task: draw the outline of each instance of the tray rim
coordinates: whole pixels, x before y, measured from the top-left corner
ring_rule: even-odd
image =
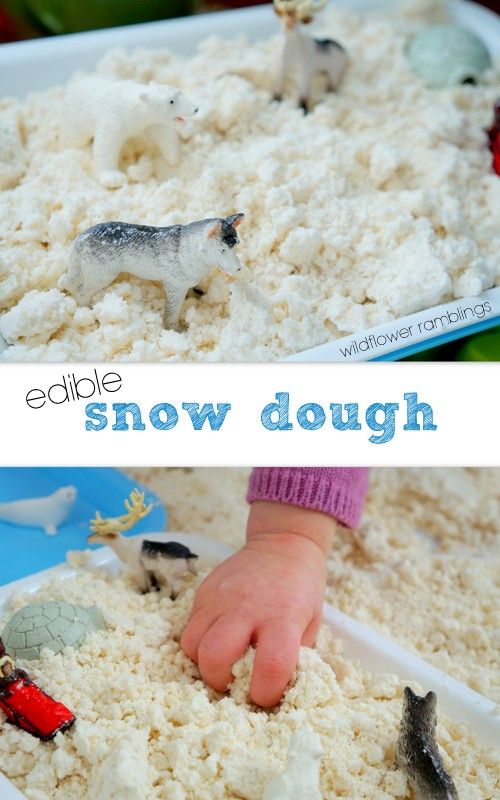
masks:
[[[23,68],[31,61],[33,71],[35,59],[43,57],[44,63],[52,61],[64,65],[69,57],[73,59],[85,52],[95,61],[109,48],[115,46],[158,46],[170,38],[170,46],[175,50],[177,41],[191,41],[191,48],[207,35],[216,33],[221,36],[244,32],[250,39],[259,38],[276,30],[271,4],[254,7],[174,19],[65,35],[52,38],[5,44],[0,47],[0,76]],[[443,334],[432,335],[406,346],[395,346],[377,354],[360,359],[335,359],[335,363],[349,363],[354,360],[361,361],[397,360],[486,329],[500,325],[500,313],[493,318],[458,327]],[[447,0],[447,6],[459,22],[467,22],[500,56],[500,18],[492,11],[469,0]],[[336,348],[338,344],[355,336],[372,334],[379,325],[296,352],[283,360],[333,362],[327,351]],[[340,0],[340,4],[361,11],[370,9],[375,11],[395,5],[399,0]],[[8,345],[0,340],[0,362],[5,359],[1,356],[8,351]],[[443,304],[425,309],[421,313],[438,313]],[[405,324],[406,316],[396,319],[401,326]],[[215,17],[217,21],[217,29],[213,30]],[[457,298],[457,303],[467,298]]]

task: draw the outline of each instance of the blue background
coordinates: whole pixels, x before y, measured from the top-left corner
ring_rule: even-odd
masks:
[[[73,485],[78,489],[78,497],[67,520],[58,530],[56,536],[49,536],[41,529],[17,526],[0,520],[0,586],[65,561],[67,551],[99,547],[87,545],[86,537],[89,532],[89,523],[98,509],[103,517],[120,515],[125,512],[123,502],[133,488],[138,488],[147,492],[145,502],[155,504],[150,514],[133,528],[132,533],[167,530],[167,513],[157,496],[117,470],[110,468],[0,468],[0,503],[26,498],[47,496],[62,486]]]

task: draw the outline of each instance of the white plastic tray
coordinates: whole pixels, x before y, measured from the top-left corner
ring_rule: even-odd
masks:
[[[400,678],[420,683],[425,691],[434,690],[438,696],[439,710],[452,720],[466,724],[478,739],[489,745],[497,745],[500,740],[500,720],[495,703],[486,698],[397,645],[346,615],[325,604],[324,609],[324,620],[343,643],[346,656],[360,661],[365,668],[375,674],[386,672],[397,674]],[[148,538],[156,540],[175,540],[187,545],[212,567],[232,554],[232,547],[200,535],[171,532],[156,533],[147,533]],[[61,579],[69,579],[76,574],[76,570],[64,564],[33,575],[0,588],[0,615],[3,615],[10,597],[17,592],[34,592],[51,577],[57,576]],[[102,568],[114,575],[121,569],[119,561],[109,548],[104,547],[92,553],[85,569]],[[0,800],[20,800],[25,797],[0,773]]]
[[[167,47],[182,55],[189,55],[204,38],[211,35],[230,36],[243,33],[251,40],[270,36],[277,31],[276,17],[270,5],[234,11],[124,27],[0,46],[0,96],[7,95],[24,96],[29,92],[65,82],[76,69],[92,69],[99,58],[109,49],[115,47]],[[302,361],[336,361],[345,362],[400,358],[490,327],[500,324],[500,286],[485,294],[483,298],[474,298],[475,304],[488,297],[492,305],[492,312],[487,319],[477,323],[461,322],[449,326],[444,334],[421,334],[410,339],[386,342],[384,335],[432,317],[442,316],[448,309],[466,301],[455,301],[326,343],[294,355],[291,360]],[[448,0],[447,4],[453,20],[472,29],[485,40],[493,53],[500,54],[500,17],[480,6],[467,0]],[[338,0],[337,4],[360,10],[375,10],[393,5],[398,0]],[[366,351],[343,356],[342,352],[355,339],[359,340],[368,336],[378,337],[385,343]],[[0,341],[0,360],[5,344]]]

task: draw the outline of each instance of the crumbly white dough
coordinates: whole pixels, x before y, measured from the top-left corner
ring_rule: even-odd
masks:
[[[25,157],[24,150],[19,123],[19,116],[17,112],[10,109],[8,104],[0,113],[0,190],[9,189],[17,185],[24,171],[25,163]]]
[[[12,346],[1,355],[6,360],[271,360],[454,298],[473,295],[500,282],[500,254],[497,213],[500,206],[500,182],[493,172],[484,130],[491,122],[493,102],[500,93],[499,67],[489,72],[482,86],[439,91],[427,89],[410,70],[403,55],[404,44],[415,27],[435,17],[438,4],[420,1],[409,4],[404,15],[364,15],[336,9],[326,20],[324,32],[344,42],[352,59],[338,94],[325,96],[305,118],[290,100],[277,106],[269,101],[279,60],[277,38],[251,45],[242,38],[225,41],[209,38],[188,61],[163,50],[111,51],[96,68],[100,75],[176,86],[200,105],[200,114],[185,126],[182,162],[168,168],[152,144],[139,137],[126,145],[120,166],[128,173],[128,184],[113,192],[100,186],[92,173],[91,148],[63,150],[58,142],[58,117],[68,90],[60,87],[34,94],[18,106],[26,136],[27,171],[19,186],[0,193],[0,239],[8,276],[0,291],[0,333]],[[98,297],[92,309],[71,306],[55,287],[66,269],[70,242],[87,227],[110,218],[159,226],[239,212],[247,213],[241,232],[240,258],[249,268],[246,282],[231,283],[217,272],[204,283],[205,296],[189,298],[183,308],[184,333],[162,329],[163,290],[159,285],[123,275]],[[61,325],[29,319],[47,301]]]
[[[302,649],[296,678],[276,712],[264,712],[250,704],[248,692],[254,652],[250,651],[234,668],[235,680],[227,697],[207,689],[200,680],[195,666],[181,653],[178,641],[192,603],[196,581],[190,578],[176,602],[157,594],[139,595],[132,580],[84,571],[73,580],[52,579],[36,595],[36,599],[51,598],[81,604],[90,597],[104,611],[109,631],[92,634],[78,651],[70,648],[57,655],[45,650],[39,660],[29,665],[36,683],[77,712],[78,721],[70,733],[59,735],[54,743],[45,744],[10,726],[0,726],[0,761],[3,771],[32,800],[260,800],[272,776],[284,768],[291,735],[308,725],[320,736],[324,752],[321,764],[321,789],[324,798],[341,797],[371,800],[401,800],[409,796],[405,775],[394,766],[394,751],[401,711],[403,684],[394,676],[373,676],[342,656],[340,645],[325,628],[319,638],[317,651]],[[481,747],[464,726],[454,724],[440,714],[438,736],[446,768],[452,772],[460,796],[472,800],[493,797],[500,758],[498,749]],[[21,594],[12,601],[15,609],[27,601]]]
[[[481,693],[500,703],[500,554],[498,546],[500,511],[500,469],[372,469],[365,514],[365,522],[359,531],[353,532],[338,528],[328,567],[327,600],[334,606],[392,639]],[[248,510],[244,499],[247,485],[248,470],[224,469],[136,469],[128,471],[153,489],[168,506],[170,529],[201,532],[237,547],[243,544]]]

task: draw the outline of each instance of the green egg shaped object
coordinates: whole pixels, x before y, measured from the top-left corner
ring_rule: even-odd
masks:
[[[2,635],[3,642],[7,653],[14,659],[33,660],[39,658],[41,650],[45,647],[57,654],[67,646],[78,648],[90,632],[106,629],[106,625],[99,610],[95,606],[86,609],[64,602],[49,601],[36,604],[30,604],[16,611],[7,623]]]
[[[492,66],[492,59],[484,42],[473,32],[455,25],[438,25],[423,30],[412,39],[407,48],[406,55],[413,71],[422,78],[429,88],[450,88],[457,85],[478,83],[483,72]]]

